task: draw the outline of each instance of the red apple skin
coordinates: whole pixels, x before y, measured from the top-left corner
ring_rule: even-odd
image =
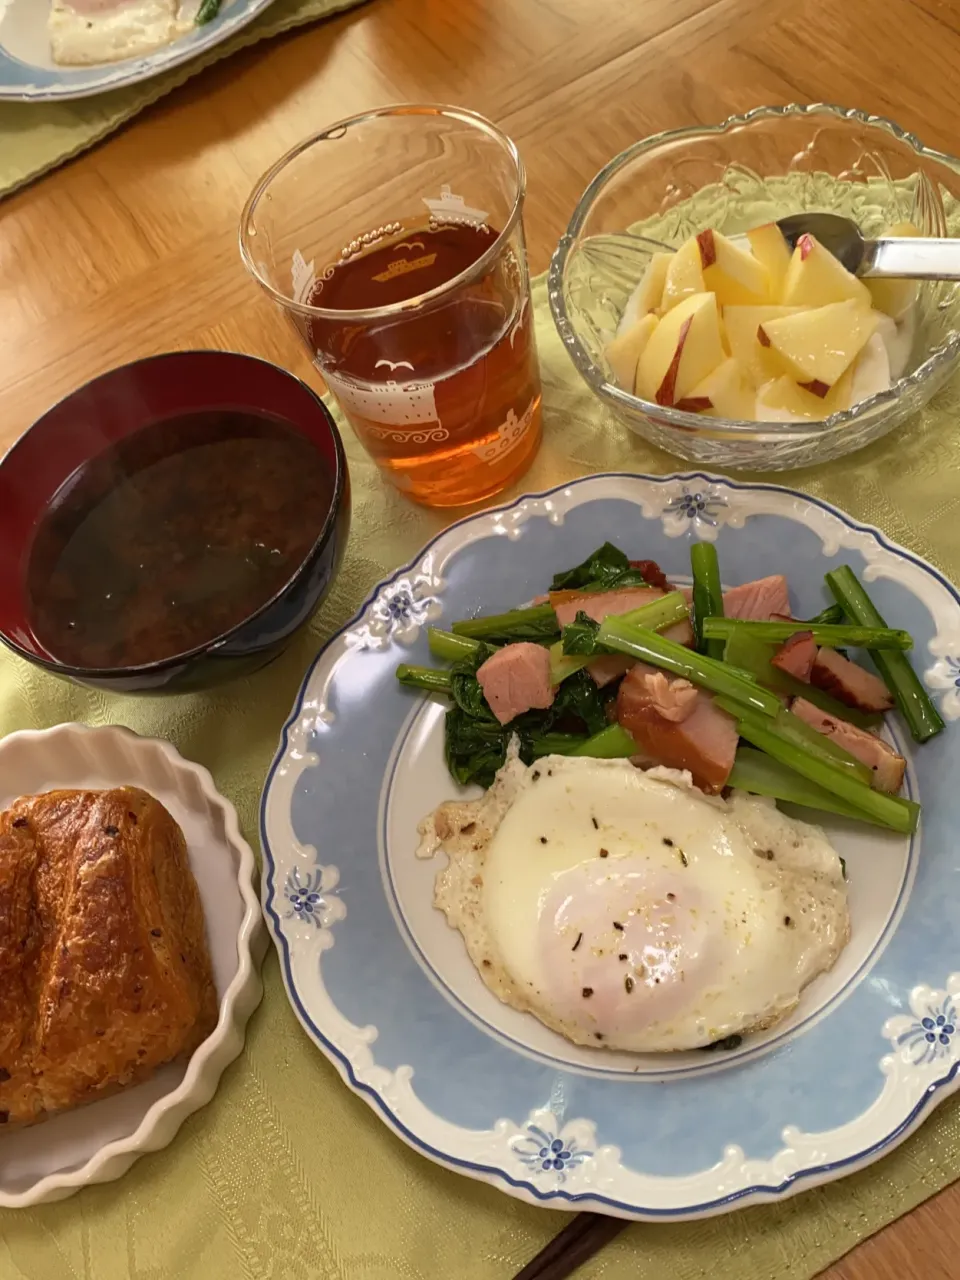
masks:
[[[828,394],[830,390],[829,386],[820,380],[815,379],[807,382],[797,383],[801,388],[821,398],[825,398]]]
[[[759,325],[757,332],[757,339],[760,345],[767,348],[771,346],[771,342],[762,325]]]
[[[716,260],[716,248],[715,244],[714,233],[712,228],[698,234],[697,239],[700,252],[701,262],[702,268],[705,269],[714,264]]]
[[[689,397],[678,400],[672,407],[682,411],[698,413],[713,408],[713,402],[709,397],[703,396],[698,397]]]
[[[663,406],[672,406],[674,402],[676,389],[676,381],[683,350],[692,322],[692,317],[688,317],[683,323],[678,334],[677,346],[662,382],[656,392],[655,397],[656,402]]]
[[[800,249],[801,261],[805,260],[812,253],[815,242],[813,236],[806,234],[800,237],[797,242],[797,246]]]

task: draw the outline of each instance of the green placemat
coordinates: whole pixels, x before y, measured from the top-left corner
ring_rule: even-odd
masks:
[[[232,38],[187,64],[139,84],[75,101],[51,103],[0,103],[0,198],[81,153],[124,124],[129,119],[212,64],[241,49],[291,29],[353,7],[364,0],[276,0],[264,14]]]
[[[506,1280],[561,1227],[567,1216],[527,1206],[479,1183],[439,1169],[395,1138],[307,1041],[286,1001],[273,953],[265,965],[266,999],[251,1024],[246,1052],[228,1071],[212,1104],[188,1122],[169,1149],[142,1159],[122,1180],[34,1210],[0,1212],[0,1277],[13,1280],[286,1280]],[[209,766],[255,841],[258,792],[303,671],[322,640],[349,616],[379,577],[411,557],[446,520],[412,506],[382,483],[349,431],[345,432],[355,495],[354,526],[344,568],[331,598],[310,632],[270,669],[216,693],[162,700],[109,697],[59,682],[4,654],[0,659],[0,732],[63,722],[118,723],[174,741],[183,753]],[[696,1223],[631,1227],[580,1273],[586,1280],[805,1280],[885,1224],[960,1176],[960,1111],[948,1101],[909,1142],[870,1170],[780,1203]],[[786,482],[833,501],[929,558],[955,577],[960,576],[959,393],[951,389],[904,432],[839,463],[786,476]],[[549,321],[543,280],[534,289],[545,390],[546,441],[522,488],[540,489],[595,470],[624,469],[662,474],[677,469],[676,461],[638,441],[610,418],[579,382]]]

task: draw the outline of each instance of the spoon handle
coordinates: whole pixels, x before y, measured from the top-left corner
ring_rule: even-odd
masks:
[[[864,253],[857,275],[861,277],[960,280],[960,239],[916,238],[891,238],[864,241]]]

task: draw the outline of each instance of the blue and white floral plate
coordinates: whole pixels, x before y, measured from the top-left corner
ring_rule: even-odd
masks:
[[[406,1142],[444,1166],[487,1181],[531,1203],[646,1219],[691,1218],[784,1196],[863,1167],[903,1140],[956,1085],[959,1060],[960,910],[960,725],[960,594],[936,569],[828,505],[791,490],[690,474],[661,479],[616,474],[591,477],[461,521],[433,540],[416,560],[380,584],[358,615],[326,647],[307,676],[269,776],[262,803],[263,906],[278,949],[289,998],[304,1027],[349,1083]],[[911,840],[838,820],[825,823],[848,868],[853,938],[833,971],[811,985],[791,1019],[726,1053],[635,1056],[572,1046],[528,1016],[501,1005],[479,979],[458,936],[431,903],[436,864],[414,858],[418,819],[456,791],[442,763],[442,707],[396,685],[397,661],[427,662],[426,623],[511,607],[540,593],[553,575],[609,538],[635,557],[655,558],[676,581],[688,572],[690,543],[714,539],[729,584],[786,571],[798,616],[809,616],[827,604],[822,575],[842,561],[854,566],[890,623],[913,631],[917,667],[942,708],[948,729],[919,749],[894,725],[892,738],[909,759],[907,791],[924,802],[923,830]]]
[[[189,32],[172,43],[139,57],[85,67],[58,66],[51,58],[46,26],[50,0],[0,0],[0,100],[43,101],[77,99],[138,83],[171,69],[209,50],[244,27],[268,7],[272,0],[225,0],[218,15],[208,23]]]

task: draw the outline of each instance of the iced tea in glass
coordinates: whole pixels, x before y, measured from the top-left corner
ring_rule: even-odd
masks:
[[[541,437],[541,395],[522,223],[524,172],[515,144],[482,117],[455,108],[404,106],[383,109],[336,124],[284,156],[259,182],[242,215],[241,246],[246,266],[292,321],[360,440],[391,481],[414,500],[433,506],[455,506],[478,501],[502,490],[528,468]]]

